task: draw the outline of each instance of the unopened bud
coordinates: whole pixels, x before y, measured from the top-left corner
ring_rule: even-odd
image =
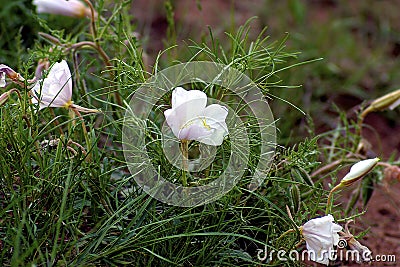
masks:
[[[101,111],[97,109],[92,109],[86,108],[72,103],[67,107],[69,108],[77,110],[78,112],[87,113],[100,113]]]
[[[348,186],[359,180],[374,168],[380,159],[378,158],[375,158],[371,159],[363,160],[353,165],[350,170],[347,174],[341,181],[339,186]]]
[[[4,105],[8,100],[9,98],[9,94],[10,96],[9,92],[6,92],[1,95],[0,96],[0,106]]]
[[[34,0],[33,3],[37,8],[37,13],[44,13],[60,15],[79,18],[85,17],[91,17],[91,9],[86,6],[82,1],[76,0],[68,0],[70,1],[62,0]],[[94,13],[94,17],[97,18],[97,13]]]
[[[400,103],[400,89],[399,89],[395,91],[387,94],[373,101],[368,107],[362,114],[362,117],[365,117],[368,113],[378,111],[380,111],[388,108],[392,110],[397,107]]]

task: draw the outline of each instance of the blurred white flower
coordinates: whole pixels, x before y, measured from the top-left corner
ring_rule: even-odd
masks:
[[[39,103],[39,108],[40,110],[47,107],[59,107],[70,108],[75,109],[82,112],[91,113],[100,112],[94,109],[89,109],[73,104],[72,99],[72,79],[71,75],[70,70],[66,61],[63,60],[59,63],[55,63],[50,70],[46,78],[37,82],[31,90],[33,96],[32,101],[33,104]]]
[[[347,173],[345,177],[341,180],[340,184],[346,186],[350,185],[358,180],[364,176],[374,168],[380,159],[378,158],[375,158],[371,159],[363,160],[353,165],[350,169],[349,173]]]
[[[208,145],[218,146],[222,144],[224,138],[228,133],[227,126],[225,120],[228,114],[228,108],[218,104],[213,104],[206,107],[207,101],[207,97],[204,92],[197,90],[192,90],[188,91],[180,87],[174,89],[172,96],[172,108],[165,111],[164,113],[167,123],[176,137],[181,140],[195,140]]]
[[[6,86],[6,82],[5,80],[6,74],[4,72],[0,72],[0,87],[4,87]]]
[[[302,226],[300,227],[300,231],[304,238],[306,242],[307,249],[311,260],[327,265],[329,264],[330,257],[334,250],[334,246],[338,245],[339,239],[339,233],[342,229],[340,225],[333,223],[334,219],[332,215],[329,215],[318,218],[312,219],[307,222]]]
[[[70,1],[64,0],[33,0],[33,4],[37,6],[37,13],[46,13],[81,18],[79,17],[91,16],[91,12],[89,8],[82,2],[78,0],[68,0]]]

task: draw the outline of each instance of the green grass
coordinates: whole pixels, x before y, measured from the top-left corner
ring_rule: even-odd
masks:
[[[287,236],[278,238],[289,229],[296,229],[308,220],[324,213],[328,192],[339,180],[338,173],[341,169],[363,157],[357,149],[361,139],[356,130],[358,125],[342,113],[339,124],[335,129],[316,135],[312,128],[313,119],[302,111],[315,112],[320,106],[307,107],[291,95],[307,74],[322,77],[328,74],[328,87],[337,88],[335,74],[322,72],[331,70],[325,61],[318,61],[323,55],[302,44],[316,44],[316,40],[301,41],[301,36],[286,36],[272,40],[264,30],[254,39],[250,34],[252,20],[232,31],[226,33],[229,42],[222,43],[212,30],[202,41],[190,41],[184,49],[168,48],[159,54],[153,67],[143,63],[141,41],[131,34],[134,29],[129,12],[130,1],[120,1],[111,6],[99,1],[94,5],[104,16],[96,22],[97,40],[89,31],[89,19],[77,20],[50,15],[35,16],[26,10],[32,6],[26,1],[16,1],[6,5],[4,10],[24,10],[23,14],[13,15],[7,23],[2,24],[2,34],[11,29],[6,38],[1,40],[1,63],[7,64],[27,78],[33,78],[37,61],[47,58],[53,63],[65,58],[73,71],[73,102],[84,107],[101,109],[102,113],[83,115],[84,126],[80,118],[72,116],[65,108],[37,110],[30,104],[28,84],[10,85],[4,91],[16,87],[22,95],[20,99],[13,93],[8,102],[0,108],[0,266],[297,266],[301,266],[302,262],[280,261],[275,257],[270,261],[259,262],[256,251],[267,246],[268,250],[302,250],[305,246],[295,247],[301,238],[298,230]],[[260,138],[253,116],[247,117],[251,148],[245,174],[234,188],[218,200],[202,206],[185,208],[167,205],[147,195],[137,184],[128,170],[122,147],[122,130],[124,115],[131,97],[150,75],[176,63],[205,60],[229,65],[251,77],[269,100],[273,111],[277,117],[278,139],[275,157],[262,185],[255,192],[248,189],[249,180],[259,160]],[[146,145],[155,167],[160,168],[159,173],[179,183],[181,172],[169,164],[163,153],[159,130],[163,117],[159,114],[170,106],[170,95],[165,95],[147,122],[149,133],[146,137]],[[217,157],[206,181],[215,179],[226,166],[225,158],[230,152],[232,146],[227,139],[217,152]],[[369,200],[372,185],[383,180],[379,167],[362,187],[364,204]],[[169,30],[166,44],[176,44],[177,36],[172,14],[174,6],[167,0]],[[344,207],[335,205],[333,214],[337,220],[345,221],[346,217],[357,216],[360,211],[349,207],[345,215]],[[222,88],[214,87],[206,90],[209,96],[229,102],[237,101]],[[293,127],[298,124],[299,116],[308,120],[308,139],[297,135]],[[18,35],[13,23],[21,23],[31,34]],[[343,82],[348,90],[357,79],[354,73]],[[93,40],[94,45],[74,49],[74,43]],[[39,35],[38,30],[57,38],[58,45]],[[340,161],[325,172],[314,174],[323,166],[336,161]],[[302,20],[301,6],[293,6],[296,18]],[[317,98],[327,93],[321,88],[315,93]],[[99,54],[102,48],[108,54],[109,60]],[[341,34],[343,29],[339,25],[336,33]],[[312,68],[325,67],[318,73]],[[201,83],[193,83],[194,88],[201,87]],[[13,41],[17,49],[11,49]],[[118,104],[118,96],[123,100]]]

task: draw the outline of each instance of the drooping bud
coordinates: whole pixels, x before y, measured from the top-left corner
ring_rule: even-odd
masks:
[[[79,18],[86,17],[91,17],[91,10],[82,2],[78,0],[68,0],[70,1],[62,0],[34,0],[33,3],[37,8],[37,13],[46,13],[66,16]],[[95,18],[97,15],[95,13]]]
[[[350,170],[346,175],[341,181],[339,185],[340,186],[348,186],[359,180],[374,168],[380,159],[378,158],[375,158],[371,159],[363,160],[353,165]]]
[[[8,100],[9,98],[9,94],[10,96],[9,92],[6,92],[0,95],[0,106],[4,105]]]
[[[11,94],[14,92],[17,94],[20,99],[21,99],[21,96],[17,89],[14,88],[0,95],[0,106],[4,105],[8,100]]]
[[[388,108],[392,110],[398,106],[400,105],[400,89],[399,89],[395,91],[387,94],[375,100],[368,106],[366,110],[364,110],[361,116],[364,117],[370,112],[381,111]]]

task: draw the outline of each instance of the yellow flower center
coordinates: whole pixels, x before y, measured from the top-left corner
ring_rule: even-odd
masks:
[[[73,101],[70,100],[66,103],[65,103],[63,107],[67,109],[73,104]]]
[[[208,130],[211,130],[211,128],[207,123],[205,118],[203,118],[202,120],[201,118],[204,127]]]

